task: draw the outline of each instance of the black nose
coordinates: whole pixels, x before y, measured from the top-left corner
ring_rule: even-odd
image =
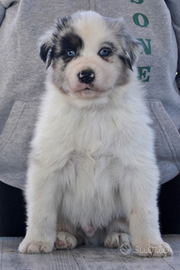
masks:
[[[89,70],[84,70],[78,73],[78,77],[80,82],[82,83],[89,84],[93,82],[95,78],[95,72],[94,74],[93,70],[87,69]]]

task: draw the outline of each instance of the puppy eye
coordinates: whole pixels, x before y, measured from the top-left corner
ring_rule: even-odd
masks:
[[[99,55],[102,57],[106,57],[112,54],[112,50],[109,48],[103,48],[99,51]]]
[[[71,50],[67,51],[67,56],[71,58],[75,56],[76,55],[75,51]]]

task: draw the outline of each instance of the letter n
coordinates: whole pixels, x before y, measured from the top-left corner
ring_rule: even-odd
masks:
[[[144,39],[146,40],[146,44],[145,41],[143,39],[139,38],[136,38],[141,42],[142,46],[143,44],[144,52],[149,55],[151,54],[151,39]]]

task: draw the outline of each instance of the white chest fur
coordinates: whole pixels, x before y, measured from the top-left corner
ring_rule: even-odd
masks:
[[[119,92],[113,100],[107,97],[105,102],[97,106],[84,108],[67,102],[66,98],[55,89],[51,89],[44,98],[43,105],[41,109],[41,115],[37,124],[36,135],[32,143],[33,149],[33,153],[36,159],[41,162],[46,169],[48,174],[53,173],[58,182],[60,191],[63,195],[63,199],[61,203],[61,212],[65,218],[68,218],[72,224],[84,226],[92,223],[94,227],[106,226],[110,220],[123,214],[119,189],[123,189],[123,183],[124,175],[130,166],[133,167],[137,161],[137,155],[141,152],[141,148],[148,148],[146,144],[149,136],[152,135],[149,129],[146,136],[144,136],[148,127],[146,123],[149,119],[145,112],[145,107],[141,103],[137,103],[136,97],[128,99],[128,103],[119,98]],[[143,142],[140,140],[143,136]]]

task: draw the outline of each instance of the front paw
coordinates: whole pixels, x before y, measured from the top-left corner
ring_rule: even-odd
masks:
[[[139,256],[150,257],[161,257],[172,256],[173,254],[173,252],[170,246],[166,243],[162,241],[162,242],[158,243],[160,242],[148,243],[146,242],[142,244],[142,242],[140,245],[136,245],[134,246],[135,250],[135,253],[139,255]]]
[[[77,245],[77,239],[72,235],[70,233],[61,231],[62,232],[58,232],[56,238],[55,248],[58,249],[72,249],[76,247]]]
[[[45,241],[28,240],[24,239],[19,246],[19,252],[29,254],[47,253],[48,253],[52,252],[54,243],[45,242]]]

